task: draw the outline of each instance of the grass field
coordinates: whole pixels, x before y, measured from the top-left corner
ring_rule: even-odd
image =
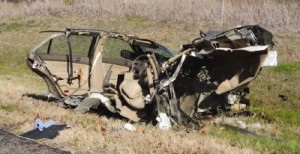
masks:
[[[54,102],[49,102],[29,97],[33,95],[40,95],[46,88],[44,82],[27,68],[25,63],[26,55],[31,49],[49,35],[37,32],[51,29],[62,30],[67,27],[74,28],[92,28],[118,31],[128,34],[134,34],[141,37],[154,40],[169,47],[174,50],[178,50],[180,45],[189,42],[198,35],[199,30],[206,30],[211,28],[197,23],[191,25],[156,21],[139,17],[133,17],[129,16],[108,18],[89,18],[61,15],[33,15],[23,16],[18,14],[11,17],[3,17],[0,23],[0,127],[5,127],[18,134],[32,130],[35,118],[53,119],[61,123],[66,123],[72,128],[62,131],[58,137],[52,140],[39,140],[39,142],[63,149],[80,152],[94,152],[99,151],[109,153],[193,153],[300,153],[300,89],[300,66],[298,49],[300,48],[300,32],[278,29],[271,27],[275,37],[275,48],[279,55],[279,66],[274,68],[264,68],[256,80],[250,84],[250,93],[249,98],[251,102],[250,111],[256,114],[249,117],[238,116],[230,117],[221,116],[210,120],[203,121],[206,127],[200,132],[193,132],[187,133],[183,127],[173,127],[170,131],[162,132],[154,126],[141,123],[134,124],[138,131],[129,132],[122,128],[126,121],[119,119],[109,119],[105,116],[96,113],[84,114],[76,114],[70,109],[62,109],[57,107]],[[229,124],[238,126],[238,120],[251,124],[260,123],[263,129],[249,129],[266,137],[248,135],[225,127],[221,124]],[[283,100],[277,95],[285,95],[288,100]],[[271,137],[282,140],[276,141],[272,140]],[[295,21],[299,24],[299,20]]]

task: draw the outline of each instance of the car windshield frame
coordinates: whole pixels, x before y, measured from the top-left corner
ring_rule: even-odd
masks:
[[[151,52],[155,52],[154,53],[162,56],[166,58],[170,58],[176,55],[176,52],[175,52],[168,48],[162,45],[157,43],[150,40],[144,39],[137,39],[139,40],[135,39],[133,44],[137,46],[139,46],[143,53]],[[162,53],[158,52],[157,50],[163,51],[162,52]],[[162,54],[163,52],[165,54]]]
[[[161,50],[170,55],[170,56],[166,58],[170,58],[176,55],[176,52],[162,45],[156,43],[156,44]]]

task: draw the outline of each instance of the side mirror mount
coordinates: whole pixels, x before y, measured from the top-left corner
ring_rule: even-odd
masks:
[[[126,58],[124,59],[134,60],[135,56],[136,55],[132,52],[127,50],[122,50],[121,53],[121,57]]]

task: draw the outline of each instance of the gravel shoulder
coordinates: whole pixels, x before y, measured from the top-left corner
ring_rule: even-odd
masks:
[[[36,142],[32,140],[18,136],[7,131],[3,129],[0,129],[0,153],[14,153],[31,154],[35,153],[52,154],[68,154],[72,152],[69,152],[65,151],[55,148],[51,147],[47,145],[43,145]]]

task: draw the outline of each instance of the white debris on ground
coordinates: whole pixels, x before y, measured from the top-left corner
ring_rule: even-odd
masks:
[[[45,122],[44,122],[40,119],[36,119],[35,122],[35,128],[38,128],[40,130],[38,131],[43,131],[44,128],[48,128],[53,125],[57,123],[53,120],[51,120],[51,119]]]
[[[159,115],[156,119],[158,122],[158,127],[162,130],[167,130],[171,128],[171,123],[170,118],[165,114],[167,113],[159,113]]]
[[[106,116],[102,116],[100,117],[102,121],[107,122],[109,122],[109,120]]]
[[[128,123],[127,122],[124,126],[125,129],[129,131],[135,131],[136,129],[132,124]]]

